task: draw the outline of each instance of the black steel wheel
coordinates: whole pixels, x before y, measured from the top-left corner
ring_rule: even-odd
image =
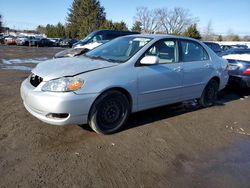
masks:
[[[218,91],[219,87],[219,83],[215,79],[211,79],[213,80],[210,80],[208,84],[206,86],[204,90],[200,99],[199,100],[199,104],[203,107],[208,107],[214,105],[217,99]]]
[[[126,96],[122,93],[118,91],[108,91],[103,94],[99,97],[97,99],[92,106],[92,107],[89,114],[89,124],[92,129],[96,132],[102,134],[110,134],[115,132],[119,130],[125,123],[129,115],[130,111],[130,106],[129,101]]]

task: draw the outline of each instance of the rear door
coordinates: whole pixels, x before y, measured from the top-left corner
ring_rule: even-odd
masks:
[[[208,53],[206,51],[198,42],[190,40],[180,40],[179,44],[180,48],[180,55],[181,61],[183,64],[183,87],[181,92],[182,94],[182,100],[184,100],[196,98],[200,97],[204,88],[208,81],[213,70],[212,66],[212,62],[209,57]]]

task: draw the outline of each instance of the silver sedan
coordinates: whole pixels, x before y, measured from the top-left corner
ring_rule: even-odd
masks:
[[[25,108],[33,115],[39,119],[50,124],[60,125],[77,124],[89,124],[93,130],[98,133],[107,134],[115,132],[124,125],[130,113],[191,99],[198,99],[200,105],[206,107],[214,104],[218,91],[224,88],[228,80],[227,61],[220,58],[214,52],[201,42],[189,38],[166,35],[132,35],[130,36],[120,37],[94,49],[83,55],[77,57],[48,60],[39,64],[33,69],[31,75],[21,84],[21,94]]]

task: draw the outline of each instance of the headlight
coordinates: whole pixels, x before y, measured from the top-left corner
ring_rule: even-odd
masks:
[[[80,89],[83,85],[84,81],[83,80],[79,78],[69,77],[65,77],[58,79],[49,81],[42,87],[42,91],[48,91],[59,92],[74,91]]]

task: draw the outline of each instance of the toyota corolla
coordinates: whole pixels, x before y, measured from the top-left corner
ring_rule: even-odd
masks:
[[[202,107],[207,107],[213,105],[216,99],[218,91],[224,88],[228,80],[227,65],[227,61],[220,58],[208,47],[201,42],[189,38],[166,35],[131,35],[115,39],[92,50],[83,55],[77,57],[48,60],[39,64],[33,69],[31,74],[28,78],[24,80],[21,86],[21,94],[25,108],[34,116],[41,120],[50,124],[60,125],[77,124],[89,124],[92,129],[98,133],[107,134],[115,132],[121,128],[125,123],[130,113],[191,99],[197,99]]]

